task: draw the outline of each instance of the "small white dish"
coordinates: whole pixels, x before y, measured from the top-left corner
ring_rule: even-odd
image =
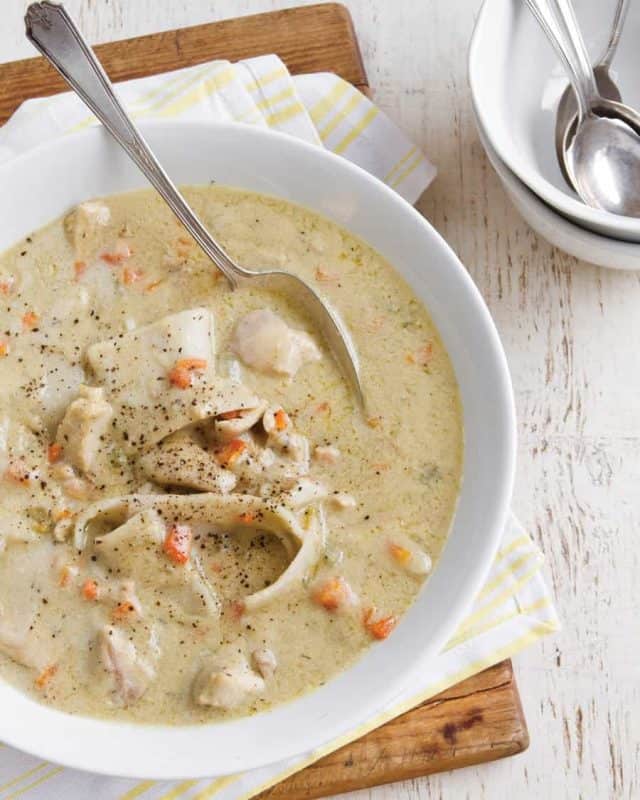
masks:
[[[640,242],[640,219],[619,216],[585,206],[569,187],[562,176],[555,153],[554,134],[557,104],[568,80],[550,44],[522,0],[485,0],[476,23],[469,51],[468,69],[474,110],[492,147],[502,162],[545,203],[576,224],[604,236],[632,242]],[[640,109],[640,85],[637,80],[639,62],[636,43],[640,29],[640,3],[631,3],[620,44],[613,63],[612,74],[621,91],[624,102]],[[574,3],[593,62],[602,54],[608,37],[616,0],[581,0]]]
[[[485,132],[476,116],[476,123],[480,139],[489,159],[505,190],[513,204],[530,227],[554,246],[577,258],[605,268],[625,270],[640,270],[640,244],[622,241],[599,235],[574,224],[560,215],[540,200],[501,160],[489,142]]]
[[[197,726],[141,725],[70,715],[41,704],[0,680],[0,740],[45,759],[90,772],[158,779],[192,778],[236,773],[313,751],[355,729],[395,703],[407,682],[420,679],[431,658],[443,648],[471,606],[488,573],[501,539],[512,492],[516,441],[514,403],[506,360],[493,322],[479,292],[457,257],[430,224],[386,185],[344,159],[290,137],[248,126],[185,122],[164,122],[140,126],[160,161],[178,184],[202,184],[213,180],[283,197],[331,218],[365,240],[391,262],[428,307],[451,358],[460,389],[465,433],[464,478],[452,528],[441,558],[416,601],[388,640],[375,646],[353,666],[316,691],[267,712],[234,721]],[[0,251],[87,198],[143,187],[147,185],[141,174],[100,127],[51,141],[0,166]]]

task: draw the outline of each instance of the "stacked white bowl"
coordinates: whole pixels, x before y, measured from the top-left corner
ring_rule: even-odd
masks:
[[[557,105],[569,81],[552,47],[522,0],[485,0],[474,31],[469,53],[469,75],[474,113],[480,137],[489,158],[512,202],[532,228],[553,244],[574,256],[605,267],[640,270],[640,219],[619,216],[585,206],[565,181],[557,161],[554,138]],[[625,103],[640,109],[640,83],[637,79],[637,43],[640,30],[640,3],[631,3],[622,37],[610,71]],[[574,5],[593,63],[603,54],[607,42],[617,0],[574,0]]]

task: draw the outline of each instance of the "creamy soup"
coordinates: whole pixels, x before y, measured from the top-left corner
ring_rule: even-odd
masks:
[[[391,634],[440,555],[453,516],[461,478],[463,438],[459,397],[451,363],[425,308],[395,271],[369,247],[326,219],[280,200],[220,186],[187,188],[188,201],[233,256],[248,266],[285,268],[304,277],[336,306],[350,330],[360,355],[368,408],[363,415],[319,335],[292,298],[248,287],[233,292],[155,193],[143,191],[87,202],[15,246],[0,258],[0,675],[20,689],[68,712],[146,722],[195,723],[254,713],[318,687]]]

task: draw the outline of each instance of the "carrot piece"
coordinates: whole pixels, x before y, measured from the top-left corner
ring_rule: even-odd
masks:
[[[386,319],[385,316],[378,315],[370,318],[365,322],[363,326],[366,331],[371,334],[376,333],[380,331],[384,325]]]
[[[142,279],[145,274],[141,271],[137,270],[127,267],[123,271],[122,278],[122,282],[126,285],[130,285]]]
[[[312,593],[312,600],[317,604],[322,606],[328,611],[333,612],[352,601],[354,596],[351,588],[345,579],[341,577],[334,577],[329,579],[314,589]]]
[[[27,311],[22,317],[22,322],[24,330],[31,330],[36,327],[39,320],[39,316],[33,311]]]
[[[192,372],[200,372],[205,370],[207,366],[207,360],[198,358],[187,358],[178,360],[168,374],[169,382],[174,386],[181,389],[185,389],[191,386],[192,380]]]
[[[87,268],[87,263],[84,261],[78,260],[74,262],[75,281],[79,281],[82,276],[85,272]]]
[[[4,341],[0,341],[0,357],[4,357],[7,356],[10,351],[10,347],[8,342]]]
[[[289,417],[283,409],[280,409],[275,412],[274,417],[275,425],[277,430],[281,431],[285,430],[288,426],[289,422]]]
[[[121,245],[116,245],[118,249],[112,252],[101,253],[100,258],[108,264],[112,266],[117,266],[121,264],[131,256],[132,252],[128,245],[123,244]]]
[[[176,564],[184,564],[188,562],[192,545],[193,535],[191,527],[185,524],[174,524],[169,528],[164,541],[163,549],[166,555]]]
[[[204,371],[207,367],[207,360],[200,358],[185,358],[177,361],[175,366],[180,369],[185,369],[189,371]]]
[[[128,619],[136,610],[133,604],[125,601],[118,604],[113,610],[111,616],[114,621],[122,621]]]
[[[0,293],[6,296],[10,294],[12,291],[15,279],[12,277],[4,281],[0,282]]]
[[[233,600],[228,603],[228,608],[231,616],[234,620],[239,621],[246,611],[246,606],[243,600]]]
[[[79,571],[77,567],[73,565],[66,564],[61,568],[60,575],[58,585],[61,587],[65,587],[69,586],[72,581],[74,577],[76,577]]]
[[[368,633],[374,638],[378,640],[382,640],[387,638],[396,626],[398,621],[396,615],[390,615],[383,617],[375,618],[376,611],[375,608],[368,608],[363,615],[363,624]]]
[[[433,355],[433,344],[429,342],[418,350],[415,355],[416,361],[419,365],[424,367],[428,365],[432,359]]]
[[[37,677],[34,682],[37,688],[42,689],[46,687],[57,671],[58,668],[56,664],[51,664],[42,670],[42,671]]]
[[[239,515],[238,518],[239,521],[244,524],[250,524],[255,521],[256,517],[255,513],[248,511],[249,512],[244,512]]]
[[[391,541],[388,546],[389,553],[394,560],[403,565],[407,564],[411,560],[412,554],[410,550]]]
[[[247,446],[243,440],[239,439],[233,439],[223,447],[215,451],[216,458],[223,466],[227,467],[234,463],[242,453],[246,450]]]
[[[81,590],[83,595],[85,599],[93,601],[98,599],[98,585],[96,581],[92,579],[86,579],[83,584]]]
[[[57,463],[61,459],[63,448],[59,443],[51,443],[47,449],[47,458],[49,463],[52,464]]]
[[[70,518],[74,516],[74,512],[67,508],[63,508],[52,509],[51,515],[54,521],[57,522],[61,520]]]
[[[329,283],[334,282],[338,280],[338,276],[335,275],[327,271],[320,267],[317,267],[315,271],[315,277],[316,281],[325,283]]]
[[[157,290],[163,282],[162,280],[157,280],[147,285],[144,290],[147,293],[151,293]]]
[[[171,384],[177,388],[182,389],[186,389],[190,387],[192,382],[192,377],[190,372],[185,369],[181,369],[177,367],[173,367],[168,374],[168,379]]]
[[[232,411],[224,412],[218,415],[216,419],[223,421],[240,418],[242,415],[242,410],[234,410]]]
[[[5,476],[16,483],[26,485],[32,482],[34,475],[30,469],[27,466],[24,461],[20,459],[17,459],[10,463],[5,472]]]

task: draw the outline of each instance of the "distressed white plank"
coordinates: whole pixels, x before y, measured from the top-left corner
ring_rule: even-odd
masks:
[[[640,796],[640,689],[637,664],[640,617],[635,591],[640,558],[636,539],[640,526],[640,275],[608,272],[581,263],[551,248],[528,229],[508,203],[482,152],[473,127],[466,77],[466,49],[480,0],[346,0],[355,21],[371,83],[378,101],[425,149],[440,168],[440,176],[419,206],[463,259],[488,302],[501,333],[510,361],[520,421],[519,466],[513,507],[544,548],[564,624],[561,634],[515,659],[531,733],[531,747],[525,755],[499,763],[347,795],[348,800],[488,800],[496,797],[565,799],[634,798]],[[69,0],[65,3],[92,41],[101,41],[298,4],[271,0]],[[0,61],[29,56],[20,19],[26,0],[5,0],[0,38]]]

